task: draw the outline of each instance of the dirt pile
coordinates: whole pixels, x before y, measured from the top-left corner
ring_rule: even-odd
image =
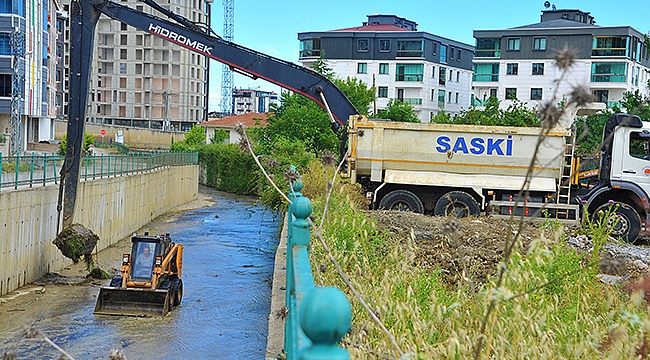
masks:
[[[409,212],[391,211],[373,211],[368,214],[375,218],[380,229],[405,237],[413,236],[417,247],[416,260],[418,264],[432,270],[441,269],[441,276],[443,281],[449,284],[455,284],[461,281],[477,285],[483,283],[495,272],[497,264],[502,260],[506,239],[515,235],[518,229],[516,225],[509,224],[507,220],[487,218],[469,218],[459,219],[429,216]],[[554,238],[554,232],[532,225],[528,225],[523,227],[519,240],[519,251],[526,251],[531,240],[543,235],[547,238]]]

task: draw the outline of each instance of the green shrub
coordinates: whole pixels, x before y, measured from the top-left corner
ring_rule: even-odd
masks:
[[[212,144],[198,147],[200,165],[205,168],[206,176],[206,185],[216,189],[241,195],[254,195],[258,194],[260,172],[252,157],[249,153],[241,151],[236,144]]]

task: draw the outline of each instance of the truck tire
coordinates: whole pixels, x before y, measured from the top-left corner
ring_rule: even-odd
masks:
[[[630,206],[624,203],[618,202],[607,203],[600,206],[595,210],[592,219],[594,222],[598,221],[601,215],[607,212],[610,207],[618,205],[616,212],[619,220],[612,230],[611,235],[622,240],[630,243],[634,243],[640,233],[641,225],[641,220],[639,214]],[[611,225],[612,220],[610,220],[607,225]]]
[[[183,284],[182,279],[177,279],[173,282],[175,282],[175,290],[176,288],[174,299],[174,303],[173,301],[174,306],[178,306],[181,303],[183,295]]]
[[[462,191],[450,191],[442,196],[437,202],[435,208],[435,215],[442,216],[449,216],[459,218],[479,215],[480,209],[478,202],[473,197],[467,193]]]
[[[379,209],[405,211],[411,211],[417,213],[424,213],[424,207],[422,201],[413,193],[406,190],[400,189],[392,191],[382,198],[379,205]]]

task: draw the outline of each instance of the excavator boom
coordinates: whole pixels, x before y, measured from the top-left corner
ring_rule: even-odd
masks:
[[[60,212],[63,192],[63,226],[67,227],[73,223],[72,219],[75,203],[83,143],[85,122],[96,24],[102,14],[169,41],[227,65],[232,69],[256,79],[260,78],[307,97],[329,111],[334,120],[333,126],[337,130],[346,125],[350,115],[359,113],[342,91],[328,79],[312,70],[244,47],[208,34],[208,30],[170,11],[151,0],[140,0],[172,19],[167,20],[106,0],[72,0],[71,7],[70,36],[70,94],[66,153],[64,165],[61,171],[61,188],[58,208]]]

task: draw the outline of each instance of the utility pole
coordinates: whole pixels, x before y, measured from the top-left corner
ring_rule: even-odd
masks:
[[[167,91],[163,91],[164,105],[165,105],[164,110],[163,131],[165,131],[170,129],[169,118],[169,95],[170,95]]]
[[[24,61],[24,34],[20,32],[17,27],[10,35],[10,44],[11,48],[13,65],[11,103],[11,126],[10,153],[13,155],[23,152],[23,131],[21,116],[24,107],[22,94],[24,73],[23,69]]]
[[[233,77],[233,73],[229,66],[224,64],[222,68],[221,105],[220,103],[221,110],[224,115],[228,115],[232,114],[232,103]],[[224,31],[223,36],[224,40],[231,42],[234,40],[234,0],[222,0],[224,8]]]

